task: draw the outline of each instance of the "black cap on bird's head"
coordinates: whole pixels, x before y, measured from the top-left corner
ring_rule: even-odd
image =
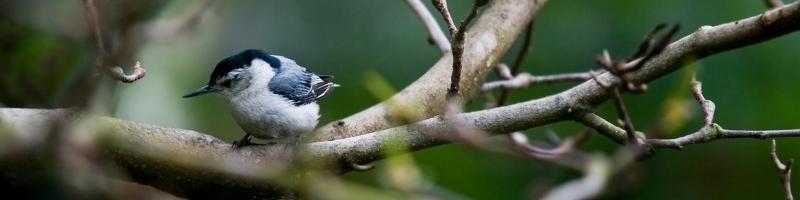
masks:
[[[282,62],[277,58],[265,51],[254,49],[248,49],[227,58],[218,63],[212,73],[207,84],[196,90],[182,97],[185,98],[197,96],[221,90],[224,87],[230,86],[231,78],[225,79],[223,78],[228,77],[231,72],[241,72],[241,70],[247,68],[251,64],[254,59],[260,59],[266,62],[273,68],[279,68]]]

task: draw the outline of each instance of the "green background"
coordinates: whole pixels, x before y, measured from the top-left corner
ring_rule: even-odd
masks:
[[[117,84],[115,117],[163,126],[198,130],[232,142],[243,134],[229,115],[221,98],[210,96],[183,100],[180,96],[204,84],[217,61],[244,49],[258,48],[289,57],[318,73],[334,75],[341,87],[322,101],[322,124],[345,117],[381,101],[365,87],[376,82],[367,80],[367,74],[376,73],[396,89],[401,89],[425,72],[441,55],[437,48],[427,44],[424,27],[403,1],[354,0],[350,1],[221,1],[208,20],[202,21],[194,32],[168,41],[144,43],[136,59],[141,60],[148,72],[145,78],[133,84]],[[705,96],[717,104],[716,122],[729,129],[775,129],[798,128],[798,87],[800,34],[792,34],[777,39],[712,56],[651,83],[649,91],[639,95],[626,94],[624,97],[637,129],[648,130],[660,120],[664,109],[683,109],[689,112],[672,120],[664,136],[674,137],[697,130],[703,122],[685,83],[687,75],[696,71],[703,84]],[[535,74],[548,74],[585,71],[596,68],[593,57],[606,48],[616,57],[624,57],[632,53],[645,33],[660,22],[681,23],[680,38],[705,25],[713,25],[756,15],[766,10],[762,1],[627,0],[611,1],[574,1],[552,0],[537,14],[532,49],[527,56],[522,70]],[[92,74],[92,45],[84,34],[81,1],[0,1],[4,5],[0,29],[2,44],[0,103],[8,107],[61,107],[75,105],[68,100],[84,95],[86,91],[62,91],[58,88],[81,74]],[[612,190],[603,197],[627,199],[779,199],[783,193],[768,155],[768,140],[728,139],[706,144],[689,146],[681,151],[659,149],[654,157],[624,171],[625,175],[614,179]],[[576,177],[576,173],[544,163],[472,149],[463,145],[446,145],[413,153],[414,162],[426,179],[444,189],[475,199],[508,199],[535,198],[551,187]],[[346,180],[378,188],[388,187],[386,162],[377,162],[378,168],[367,172],[352,172],[344,176]],[[569,88],[571,83],[540,85],[512,92],[512,102],[518,102],[545,96]],[[526,131],[534,139],[542,139],[545,133],[553,131],[565,138],[583,128],[572,122],[562,122]],[[199,1],[170,1],[151,14],[154,19],[166,19],[179,15]],[[595,136],[580,148],[585,151],[613,152],[618,146],[602,136]],[[779,154],[786,159],[800,156],[798,140],[793,138],[778,139]],[[448,2],[455,19],[461,20],[472,1],[452,1]],[[616,116],[609,104],[600,107],[602,117],[612,120]],[[520,44],[516,44],[503,61],[511,62]],[[664,106],[670,99],[686,106]]]

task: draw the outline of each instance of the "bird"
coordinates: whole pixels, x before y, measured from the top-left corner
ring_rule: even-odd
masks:
[[[334,88],[340,85],[333,83],[333,76],[315,74],[293,60],[283,56],[271,54],[265,51],[256,49],[248,49],[224,59],[217,64],[211,74],[207,84],[182,97],[189,98],[211,93],[215,93],[223,97],[234,119],[245,133],[245,137],[233,142],[233,147],[237,148],[251,144],[252,137],[266,140],[270,143],[289,143],[296,142],[300,135],[311,132],[318,123],[320,107],[317,101],[331,93]]]

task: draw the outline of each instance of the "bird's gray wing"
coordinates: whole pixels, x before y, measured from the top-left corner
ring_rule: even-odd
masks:
[[[305,70],[287,70],[275,75],[268,84],[271,91],[284,97],[293,102],[295,106],[303,105],[314,102],[327,94],[335,84],[331,82],[332,77],[328,76],[322,76],[324,77],[317,76]]]

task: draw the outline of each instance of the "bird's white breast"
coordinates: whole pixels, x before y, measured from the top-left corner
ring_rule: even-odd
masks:
[[[310,132],[317,125],[319,116],[319,104],[313,103],[297,106],[280,95],[276,94],[269,90],[268,84],[274,73],[268,64],[259,60],[255,60],[247,70],[251,74],[250,85],[238,92],[224,95],[234,117],[238,124],[249,134],[262,139],[287,139],[296,137],[300,134]]]

